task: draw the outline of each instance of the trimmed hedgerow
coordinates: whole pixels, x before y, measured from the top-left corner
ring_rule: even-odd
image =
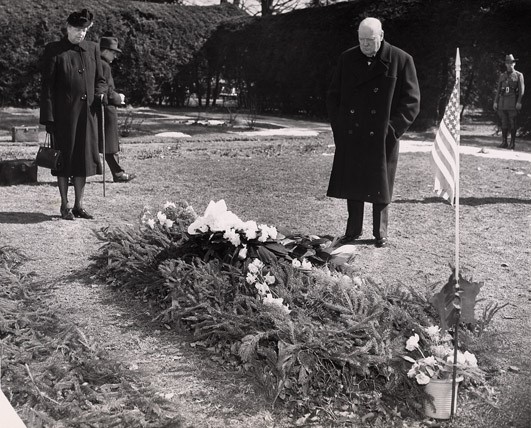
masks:
[[[0,0],[0,105],[19,106],[37,105],[39,99],[40,83],[39,59],[43,52],[45,44],[62,37],[68,14],[87,6],[94,14],[94,24],[87,35],[87,40],[98,40],[105,32],[111,32],[118,38],[120,47],[124,51],[113,65],[113,75],[120,90],[127,94],[128,102],[134,104],[153,104],[170,100],[176,105],[183,102],[188,81],[182,81],[179,72],[190,60],[220,21],[236,16],[241,16],[243,12],[229,4],[220,6],[198,7],[131,1],[118,2],[107,0],[94,0],[88,5],[83,2],[71,2],[67,10],[62,0],[42,0],[13,2],[8,0]]]

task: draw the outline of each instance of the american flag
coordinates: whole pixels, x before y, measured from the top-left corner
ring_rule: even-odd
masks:
[[[435,138],[435,142],[432,151],[432,156],[435,166],[435,178],[434,191],[440,196],[447,200],[453,205],[455,200],[456,186],[458,178],[458,174],[460,127],[459,113],[460,86],[459,79],[457,78],[453,89],[442,120]]]

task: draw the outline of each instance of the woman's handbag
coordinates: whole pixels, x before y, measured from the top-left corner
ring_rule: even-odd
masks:
[[[60,151],[53,148],[52,143],[53,138],[47,132],[45,140],[44,145],[40,146],[36,158],[36,163],[39,167],[48,168],[52,170],[60,170],[62,166],[62,156]]]

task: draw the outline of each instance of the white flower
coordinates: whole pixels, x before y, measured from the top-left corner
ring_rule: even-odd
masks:
[[[276,228],[272,226],[268,226],[264,224],[257,226],[261,233],[260,238],[259,236],[258,241],[262,242],[266,242],[269,238],[276,239],[277,235],[277,232]]]
[[[250,221],[244,222],[242,226],[242,230],[248,240],[255,239],[257,236],[258,229],[257,224],[255,221],[251,220]]]
[[[211,201],[207,207],[203,216],[206,223],[212,231],[225,231],[231,228],[237,229],[241,229],[244,223],[235,214],[228,210],[224,199],[217,202]]]
[[[422,373],[419,373],[415,376],[418,384],[424,385],[429,383],[430,382],[430,378],[428,376],[421,372]]]
[[[474,354],[471,353],[467,351],[465,351],[464,355],[465,363],[470,366],[473,367],[477,367],[477,360]]]
[[[300,268],[301,266],[301,262],[297,259],[293,259],[292,262],[292,266],[295,268]]]
[[[413,337],[412,335],[407,341],[406,344],[406,348],[408,351],[412,351],[417,348],[418,348],[419,339],[421,338],[419,336],[416,332]]]
[[[275,278],[274,276],[269,273],[267,273],[264,277],[265,282],[270,285],[274,284],[276,279]]]
[[[176,207],[175,203],[168,201],[166,201],[166,202],[163,206],[164,209],[171,208],[169,207],[175,208],[176,208]]]
[[[234,246],[238,247],[241,243],[240,236],[236,231],[234,228],[232,228],[224,232],[223,238],[229,240]]]
[[[242,246],[244,247],[239,250],[238,257],[241,260],[243,260],[247,258],[247,245],[245,244]]]
[[[437,326],[431,326],[426,328],[425,329],[426,333],[429,335],[432,340],[438,340],[440,331],[440,328]]]
[[[248,272],[246,278],[246,282],[249,284],[254,284],[257,280],[257,276],[253,274],[250,272]]]
[[[452,349],[448,346],[444,345],[434,345],[436,346],[431,346],[430,349],[433,355],[440,358],[444,358],[451,353],[452,353]]]
[[[310,262],[305,259],[303,259],[301,265],[302,269],[306,270],[310,270],[312,269],[312,265],[311,262]]]
[[[267,296],[265,295],[271,291],[267,285],[267,284],[258,282],[255,285],[256,288],[261,296]],[[269,295],[271,295],[270,293]]]
[[[146,224],[152,229],[154,228],[155,224],[155,220],[151,218],[146,221]]]
[[[217,202],[211,201],[207,207],[203,216],[199,217],[189,226],[188,231],[189,234],[197,234],[197,231],[204,232],[208,231],[209,229],[214,232],[219,231],[225,232],[232,228],[238,230],[242,229],[244,223],[233,213],[227,210],[226,204],[224,200],[221,200]]]
[[[164,224],[166,227],[171,228],[173,226],[174,222],[174,221],[170,219],[166,219],[166,220]]]
[[[263,301],[264,305],[272,306],[277,308],[286,313],[289,314],[291,311],[288,306],[283,304],[283,298],[273,298],[271,294],[269,293],[264,297]]]
[[[258,259],[256,258],[249,264],[248,268],[249,272],[251,272],[255,274],[258,273],[259,270],[263,268],[264,264]]]
[[[157,219],[158,219],[160,224],[163,225],[164,225],[167,219],[167,218],[166,214],[165,214],[160,211],[157,214]]]
[[[425,365],[434,366],[436,365],[436,361],[434,357],[432,356],[428,356],[422,360]]]
[[[419,366],[417,363],[415,363],[408,372],[407,375],[407,376],[411,378],[416,376],[417,372],[417,370]]]
[[[188,230],[188,234],[192,235],[200,233],[204,233],[208,231],[208,226],[205,222],[204,218],[202,217],[198,217],[193,223],[189,225]]]

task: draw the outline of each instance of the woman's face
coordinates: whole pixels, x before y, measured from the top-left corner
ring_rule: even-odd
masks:
[[[87,33],[90,27],[82,28],[76,27],[69,25],[67,25],[67,36],[70,43],[74,44],[78,44],[82,42],[84,40]]]

